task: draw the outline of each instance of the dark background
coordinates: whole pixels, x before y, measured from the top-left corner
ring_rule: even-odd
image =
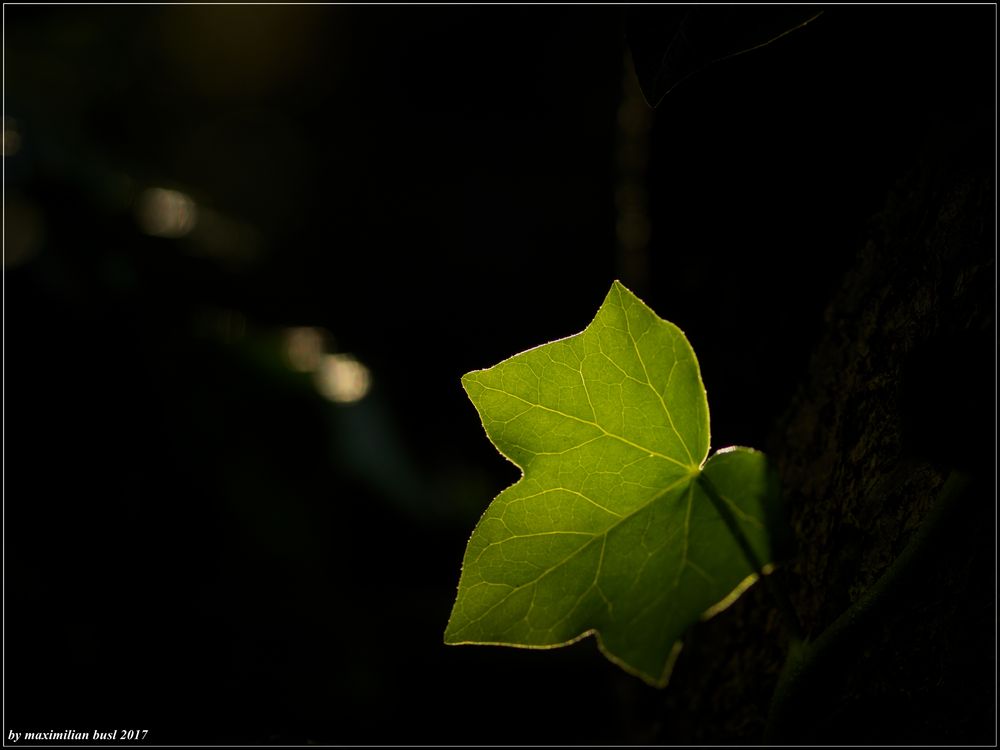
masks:
[[[601,658],[592,641],[545,653],[442,645],[466,539],[491,498],[518,475],[491,447],[458,381],[462,374],[586,326],[616,277],[686,332],[699,357],[712,409],[713,445],[764,446],[805,375],[831,296],[856,258],[892,188],[921,157],[929,137],[951,122],[993,127],[995,7],[987,6],[842,7],[764,49],[709,67],[673,90],[651,117],[645,174],[651,234],[643,273],[623,262],[616,237],[622,100],[638,91],[627,65],[623,11],[610,7],[4,7],[6,132],[5,181],[5,730],[149,728],[153,743],[614,743],[640,741],[669,719],[658,701],[635,701],[635,681]],[[288,362],[284,336],[295,325],[325,329],[328,351],[352,354],[371,370],[371,391],[355,404],[330,403]],[[149,188],[181,190],[215,221],[174,239],[143,232],[140,205]]]

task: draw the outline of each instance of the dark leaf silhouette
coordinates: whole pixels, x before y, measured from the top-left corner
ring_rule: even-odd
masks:
[[[710,64],[762,47],[816,19],[823,11],[813,6],[771,5],[767,6],[700,5],[696,6],[636,6],[629,9],[626,22],[626,33],[634,64],[643,93],[649,105],[655,108],[672,88]]]

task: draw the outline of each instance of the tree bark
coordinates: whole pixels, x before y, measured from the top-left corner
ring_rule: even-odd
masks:
[[[961,470],[974,480],[934,538],[936,557],[907,571],[906,582],[796,700],[793,726],[783,726],[782,742],[859,743],[989,743],[995,741],[995,473],[995,303],[993,143],[989,122],[957,117],[942,121],[933,131],[917,164],[897,185],[871,227],[870,238],[826,310],[824,334],[814,350],[807,379],[774,430],[769,449],[783,482],[794,542],[776,576],[787,589],[807,637],[816,638],[881,578],[923,523],[950,472]],[[759,584],[728,610],[689,633],[670,686],[661,696],[638,691],[628,697],[645,720],[633,740],[667,743],[760,742],[788,642],[777,611]]]

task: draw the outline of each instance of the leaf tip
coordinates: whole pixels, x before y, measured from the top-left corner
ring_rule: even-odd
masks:
[[[455,636],[459,629],[455,625],[455,617],[456,613],[454,608],[450,616],[443,635],[443,641],[444,645],[458,645],[463,642]]]
[[[674,641],[663,665],[661,670],[657,673],[652,665],[641,668],[618,656],[609,649],[598,631],[597,636],[598,649],[607,659],[628,673],[640,679],[651,687],[659,689],[666,688],[669,683],[674,667],[683,647],[683,642],[679,639]]]
[[[612,294],[617,294],[622,301],[626,298],[642,302],[624,283],[617,279],[613,281],[612,286],[609,292],[609,296]]]
[[[463,388],[468,394],[470,387],[478,382],[478,375],[480,371],[474,370],[462,375],[460,381]]]
[[[635,298],[635,294],[621,281],[617,279],[613,281],[609,294],[616,293],[621,297],[627,296]]]

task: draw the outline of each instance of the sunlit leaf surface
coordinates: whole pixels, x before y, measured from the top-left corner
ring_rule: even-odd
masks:
[[[488,436],[500,452],[523,470],[523,478],[492,501],[468,543],[456,602],[444,637],[448,644],[492,644],[539,648],[563,645],[595,633],[602,651],[615,663],[657,685],[665,685],[685,628],[729,603],[755,572],[697,479],[705,471],[762,565],[771,559],[764,519],[777,494],[763,454],[742,447],[722,450],[706,461],[709,449],[709,411],[695,353],[679,328],[660,318],[621,284],[615,282],[592,323],[582,333],[523,352],[493,367],[464,375],[463,385],[480,414]]]

